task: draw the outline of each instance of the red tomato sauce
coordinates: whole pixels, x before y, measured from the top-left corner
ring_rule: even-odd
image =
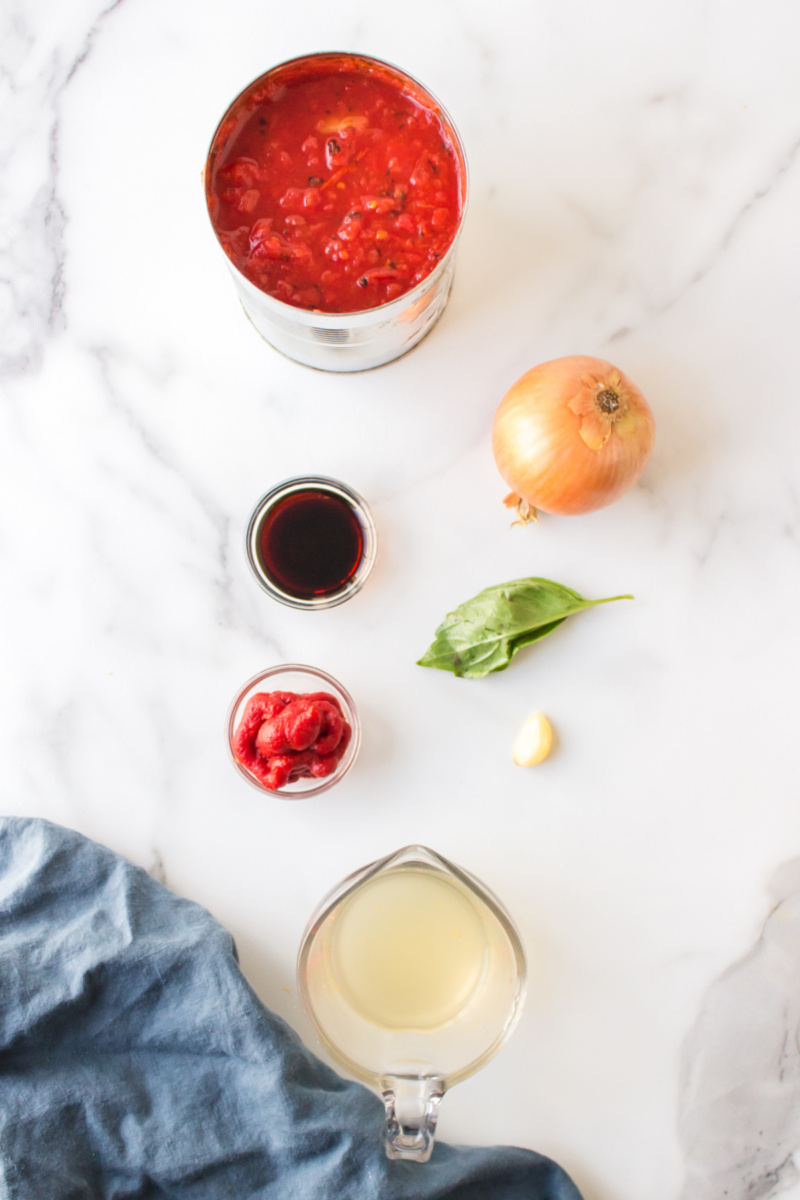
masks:
[[[454,240],[461,218],[464,183],[463,162],[454,139],[433,100],[409,81],[373,61],[347,56],[322,56],[277,69],[253,83],[234,103],[216,133],[209,156],[206,178],[208,208],[217,237],[233,264],[262,291],[295,307],[326,312],[353,312],[374,308],[406,293],[433,271]]]

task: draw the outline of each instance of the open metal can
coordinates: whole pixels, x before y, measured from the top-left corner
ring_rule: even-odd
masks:
[[[231,128],[251,97],[300,77],[308,70],[375,74],[397,85],[413,97],[416,103],[434,112],[456,159],[460,193],[458,221],[452,241],[432,271],[413,287],[387,302],[359,311],[329,312],[287,303],[261,289],[226,255],[239,299],[250,322],[272,346],[297,362],[317,369],[340,372],[360,371],[383,365],[404,354],[422,340],[445,310],[453,280],[456,248],[466,211],[468,182],[467,166],[462,143],[450,117],[435,97],[412,77],[391,64],[362,55],[333,52],[303,56],[277,65],[247,86],[229,106],[212,138],[204,173],[207,205],[217,239],[223,244],[213,220],[212,174],[224,139],[220,132]]]

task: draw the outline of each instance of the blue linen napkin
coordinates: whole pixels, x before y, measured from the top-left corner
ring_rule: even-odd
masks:
[[[383,1105],[365,1086],[342,1079],[307,1050],[288,1026],[263,1006],[241,974],[232,937],[201,906],[178,897],[128,861],[76,833],[39,819],[0,819],[0,1197],[4,1200],[582,1200],[576,1188],[558,1165],[534,1152],[515,1148],[456,1148],[438,1143],[428,1165],[387,1161],[382,1146]]]

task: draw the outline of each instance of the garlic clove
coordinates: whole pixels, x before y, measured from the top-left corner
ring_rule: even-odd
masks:
[[[535,712],[527,720],[520,731],[515,741],[512,754],[514,763],[519,766],[527,767],[536,765],[546,759],[551,750],[552,742],[552,728],[546,716],[540,712]]]

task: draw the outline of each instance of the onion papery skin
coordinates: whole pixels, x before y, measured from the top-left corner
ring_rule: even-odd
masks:
[[[650,408],[639,388],[610,362],[587,356],[570,356],[543,363],[524,374],[506,393],[495,414],[492,433],[492,447],[498,469],[515,496],[525,503],[519,506],[521,514],[526,508],[561,515],[575,515],[595,511],[619,499],[639,479],[651,456],[655,435],[655,422]],[[598,408],[598,397],[610,392],[619,399],[619,409],[608,415]]]

